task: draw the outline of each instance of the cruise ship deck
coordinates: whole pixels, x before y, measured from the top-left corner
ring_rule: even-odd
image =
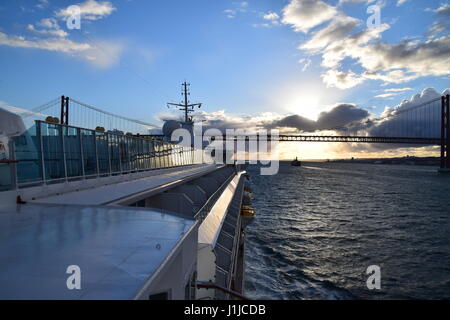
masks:
[[[170,136],[150,137],[121,133],[116,130],[106,132],[39,120],[26,130],[19,116],[0,110],[17,125],[0,131],[5,152],[0,164],[0,299],[177,299],[230,299],[243,293],[244,269],[244,229],[247,224],[241,217],[242,200],[244,195],[245,173],[243,165],[216,162],[202,149],[172,142]],[[78,278],[80,286],[71,286],[73,280]]]
[[[0,299],[135,299],[146,283],[158,277],[159,271],[164,269],[165,265],[172,263],[179,251],[178,245],[189,243],[192,250],[196,243],[195,220],[156,210],[109,206],[61,205],[51,204],[27,204],[0,210]],[[78,265],[81,271],[81,290],[69,290],[66,283],[71,273],[65,273],[70,265]],[[173,281],[183,284],[182,272],[173,274]]]

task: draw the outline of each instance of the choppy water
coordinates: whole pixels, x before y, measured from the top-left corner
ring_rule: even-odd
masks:
[[[324,163],[306,163],[300,168],[283,163],[277,176],[260,176],[258,167],[254,166],[248,168],[255,199],[253,203],[257,210],[257,219],[247,228],[246,269],[246,294],[252,298],[267,299],[450,299],[450,175],[439,175],[433,167]],[[368,291],[366,284],[366,268],[371,265],[379,265],[381,269],[381,291]]]

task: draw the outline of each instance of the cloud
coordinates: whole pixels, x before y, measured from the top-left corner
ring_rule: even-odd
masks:
[[[432,76],[446,76],[450,74],[450,35],[444,33],[450,30],[450,4],[443,4],[435,9],[430,9],[438,20],[434,22],[429,31],[429,38],[422,41],[409,39],[404,39],[397,43],[388,43],[381,40],[382,34],[391,27],[385,23],[376,28],[368,28],[357,31],[363,24],[361,20],[345,15],[339,6],[345,3],[355,3],[364,2],[368,4],[376,1],[349,1],[341,0],[337,8],[322,1],[302,0],[290,0],[289,4],[284,7],[283,12],[282,22],[290,25],[298,32],[308,33],[311,29],[316,28],[312,34],[297,48],[311,55],[320,55],[322,59],[321,66],[325,69],[321,76],[324,83],[329,87],[335,87],[343,90],[352,88],[368,80],[384,82],[384,86],[390,83],[400,84],[408,82],[421,77]],[[378,96],[386,98],[395,96],[386,92]],[[385,1],[377,1],[378,5],[384,5]],[[398,4],[402,4],[406,1],[399,1]]]
[[[383,94],[376,95],[375,98],[391,98],[403,93],[407,91],[410,91],[414,89],[410,88],[392,88],[390,89],[386,89]]]
[[[31,24],[27,26],[27,30],[43,35],[47,35],[59,37],[65,37],[68,35],[67,32],[64,31],[60,29],[50,29],[38,30]]]
[[[298,61],[300,62],[298,63],[303,64],[302,69],[303,72],[305,72],[310,66],[312,62],[312,60],[308,58],[306,59],[307,58],[303,58]]]
[[[218,128],[223,132],[227,129],[245,129],[256,130],[257,128],[272,129],[280,129],[281,132],[299,133],[306,132],[329,131],[334,131],[338,134],[346,133],[351,134],[358,132],[358,135],[389,136],[402,136],[394,130],[396,124],[401,122],[404,128],[405,121],[409,121],[408,126],[412,127],[413,135],[423,136],[425,131],[430,129],[426,126],[425,122],[421,123],[411,117],[401,118],[397,115],[406,114],[405,111],[413,109],[425,103],[432,101],[439,107],[440,103],[439,99],[441,95],[435,89],[427,88],[419,94],[415,94],[409,99],[404,101],[392,108],[386,108],[380,118],[376,118],[365,109],[361,108],[354,104],[346,103],[337,104],[329,110],[320,113],[316,121],[307,118],[299,115],[282,115],[271,113],[267,113],[257,116],[233,116],[228,114],[223,110],[210,113],[203,111],[196,113],[196,121],[204,121],[206,128]],[[412,88],[392,88],[386,90],[386,92],[395,93],[408,91]],[[167,114],[159,118],[166,119],[175,119]],[[440,118],[436,119],[436,126],[440,126]],[[445,94],[450,93],[450,88],[442,93]],[[440,117],[440,112],[435,112],[436,117]],[[343,127],[349,128],[343,131]],[[430,117],[426,117],[428,122]],[[397,126],[397,129],[402,126]]]
[[[225,133],[226,129],[242,129],[255,130],[260,125],[261,117],[251,117],[246,115],[240,116],[231,115],[226,113],[225,110],[220,110],[218,111],[209,113],[204,111],[200,111],[195,113],[195,117],[196,121],[203,121],[204,126],[205,130],[211,128],[215,128]]]
[[[443,76],[450,73],[450,36],[442,37],[421,42],[414,41],[406,39],[396,44],[390,44],[379,41],[382,32],[388,29],[389,25],[383,25],[378,29],[367,29],[343,39],[339,39],[333,42],[320,52],[322,56],[322,66],[329,68],[322,76],[326,85],[347,89],[357,85],[366,80],[380,80],[386,83],[402,83],[426,76]],[[349,58],[362,68],[362,72],[358,75],[351,72],[346,72],[339,70],[344,60]],[[310,52],[314,53],[318,49],[311,49]]]
[[[39,26],[48,29],[58,29],[60,28],[57,21],[55,19],[51,18],[46,18],[41,20],[36,24]]]
[[[82,18],[88,20],[98,20],[106,17],[113,13],[116,9],[111,2],[107,1],[86,0],[85,2],[76,4],[80,9]],[[62,19],[66,19],[70,17],[73,13],[69,10],[69,6],[56,12],[56,16],[60,17]]]
[[[349,48],[348,55],[355,59],[369,72],[375,73],[382,72],[399,70],[409,73],[411,79],[426,76],[438,76],[450,74],[450,36],[447,36],[418,43],[410,40],[404,40],[397,44],[389,44],[381,42],[367,46],[357,52],[356,48]],[[389,77],[384,80],[390,82],[397,82],[395,76],[392,80]]]
[[[442,4],[441,7],[440,7],[433,11],[439,16],[446,17],[449,17],[450,15],[450,4],[448,3],[444,4]]]
[[[274,120],[270,122],[264,123],[264,127],[269,128],[292,128],[302,132],[311,132],[323,130],[331,130],[335,128],[344,126],[350,123],[368,118],[370,113],[366,110],[359,108],[352,104],[338,104],[328,111],[321,112],[318,117],[317,121],[312,120],[298,115],[291,115]]]
[[[351,17],[345,16],[338,16],[331,21],[327,26],[315,32],[312,36],[306,43],[302,44],[299,48],[304,50],[308,50],[312,52],[317,52],[322,49],[326,47],[333,42],[343,39],[356,27],[360,24],[359,20]]]
[[[271,12],[269,12],[263,15],[263,19],[268,20],[272,20],[270,21],[277,20],[279,19],[279,15],[277,13]]]
[[[235,18],[238,13],[243,13],[247,12],[247,7],[248,9],[249,3],[246,1],[242,1],[244,2],[236,3],[235,2],[235,7],[232,9],[227,9],[223,11],[226,15],[227,17],[231,19]]]
[[[42,49],[44,50],[61,52],[73,54],[89,50],[91,48],[89,44],[83,43],[79,43],[66,39],[53,38],[36,40],[29,40],[21,36],[10,36],[4,33],[0,32],[0,45],[15,47],[26,48]]]
[[[367,136],[395,136],[400,137],[404,136],[415,137],[440,137],[440,100],[441,94],[432,88],[427,88],[420,93],[414,95],[410,98],[393,107],[386,107],[380,118],[371,118],[349,124],[349,130],[344,130],[336,131],[338,135],[346,134],[350,135]],[[335,152],[347,154],[356,153],[374,157],[381,156],[397,156],[400,151],[406,154],[428,155],[439,150],[438,146],[408,145],[383,143],[378,144],[356,143],[340,143],[336,144],[330,144],[329,152]],[[434,112],[429,112],[427,117],[417,117],[411,116],[411,110],[422,110],[423,104],[428,111],[434,110]],[[442,94],[443,95],[450,93],[450,89],[446,89]]]
[[[282,22],[285,24],[291,25],[296,32],[300,32],[307,33],[311,29],[333,18],[338,13],[335,7],[331,6],[320,0],[291,0],[289,4],[284,7],[282,11],[283,13]]]
[[[75,42],[66,38],[59,37],[55,38],[36,39],[31,40],[21,36],[10,36],[0,31],[0,45],[22,48],[33,49],[37,49],[68,54],[74,57],[78,57],[88,61],[93,65],[100,68],[105,68],[117,63],[123,48],[120,44],[109,42],[99,41],[95,44]]]
[[[380,94],[375,96],[375,98],[388,98],[398,95],[395,93],[383,93],[385,94]]]
[[[392,108],[386,107],[381,118],[358,122],[351,124],[350,129],[345,132],[348,134],[356,134],[364,136],[380,136],[403,137],[440,137],[440,120],[441,122],[440,108],[441,104],[440,100],[441,94],[432,88],[427,88],[420,93],[414,95],[409,99],[404,101]],[[364,149],[375,151],[394,149],[405,147],[401,144],[379,144],[367,146],[355,144],[351,146],[347,146],[347,151]],[[427,110],[427,116],[418,116],[421,114],[419,110]],[[446,89],[442,94],[443,95],[450,93],[450,89]],[[409,147],[416,148],[423,147],[420,145],[412,145]]]
[[[333,108],[329,111],[323,112],[319,115],[317,122],[319,130],[328,130],[337,127],[346,125],[355,121],[366,119],[369,116],[369,112],[367,110],[359,108],[352,104],[339,104]]]
[[[49,1],[47,0],[39,0],[38,3],[37,5],[36,3],[36,7],[39,9],[43,9],[47,7],[49,3]]]
[[[408,100],[408,99],[403,101],[393,109],[397,112],[402,111],[413,108],[424,103],[434,100],[438,99],[443,95],[449,94],[450,90],[448,89],[444,90],[442,94],[438,92],[433,88],[427,88],[423,90],[422,91],[422,92],[415,94]]]
[[[281,132],[289,132],[293,133],[322,131],[344,126],[350,123],[368,118],[370,113],[367,110],[359,108],[353,104],[342,103],[334,106],[330,110],[320,113],[317,120],[315,121],[299,115],[281,115],[273,113],[263,113],[257,116],[241,115],[230,115],[223,110],[212,112],[199,111],[194,114],[195,121],[202,121],[204,130],[211,128],[218,129],[224,133],[228,129],[244,129],[254,133],[259,129],[280,129]],[[163,113],[157,116],[157,120],[163,121],[168,120],[182,120],[179,115],[168,113]]]
[[[305,132],[311,132],[316,130],[317,126],[316,121],[307,118],[299,115],[291,115],[284,117],[265,124],[264,127],[269,129],[292,128],[298,131]]]
[[[353,4],[362,3],[364,2],[368,4],[373,2],[376,0],[339,0],[339,1],[338,5],[342,5],[346,3]]]
[[[124,47],[122,43],[116,42],[100,40],[96,40],[95,42],[90,41],[90,49],[85,52],[81,57],[89,62],[96,67],[104,69],[110,67],[119,63]]]
[[[38,36],[28,38],[23,36],[13,35],[9,35],[0,31],[0,45],[19,48],[36,49],[62,53],[85,60],[94,66],[100,68],[106,68],[118,63],[124,46],[118,42],[88,39],[85,35],[86,42],[79,42],[68,39],[69,34],[60,28],[58,21],[54,18],[45,18],[34,24],[29,24],[26,29]],[[106,17],[117,9],[108,1],[103,1],[88,0],[79,4],[83,19],[96,20]],[[55,16],[62,18],[69,16],[70,14],[67,8],[55,12]],[[48,1],[40,1],[39,4],[43,6],[48,4]]]
[[[316,121],[307,118],[299,115],[283,115],[272,113],[264,113],[256,116],[242,115],[230,115],[223,110],[215,112],[198,111],[195,115],[196,121],[204,121],[204,130],[211,128],[216,128],[223,132],[227,129],[244,129],[248,132],[255,132],[259,129],[278,129],[283,134],[298,134],[311,133],[319,135],[324,133],[332,135],[387,136],[406,136],[402,131],[405,127],[409,128],[408,136],[440,135],[440,94],[434,89],[428,88],[393,107],[386,107],[382,115],[377,118],[366,110],[350,103],[342,103],[336,105],[327,111],[322,112]],[[388,152],[405,152],[409,154],[435,151],[435,146],[425,147],[421,145],[409,145],[405,148],[405,144],[378,144],[356,143],[329,143],[326,151],[341,155],[351,153],[359,153],[374,156],[383,156]],[[414,109],[429,101],[435,101],[427,107],[436,109],[434,116],[429,114],[425,121],[409,116],[407,110]],[[385,89],[385,92],[393,93],[410,91],[411,87]],[[174,119],[181,120],[178,115],[170,114],[160,114],[159,120]],[[450,94],[450,89],[446,89],[442,94]],[[430,121],[434,121],[434,125],[430,126]]]
[[[250,4],[246,1],[242,1],[240,4],[240,7],[243,8],[247,8],[249,5]]]
[[[236,14],[236,10],[231,9],[227,9],[223,11],[226,15],[227,17],[231,19],[234,18],[235,18]]]
[[[269,28],[273,26],[277,26],[281,25],[280,21],[280,17],[277,13],[269,11],[270,12],[264,13],[260,13],[260,16],[267,22],[254,24],[252,26],[256,28],[260,27]]]
[[[382,33],[390,27],[386,23],[377,28],[366,29],[342,39],[339,39],[330,43],[324,50],[320,52],[322,56],[322,66],[329,68],[335,68],[339,67],[344,59],[348,57],[354,58],[358,58],[358,52],[363,49],[372,41],[379,39]]]
[[[399,92],[410,91],[414,89],[407,87],[409,88],[394,88],[386,89],[385,92]]]
[[[321,75],[324,83],[329,87],[335,87],[341,89],[346,89],[351,88],[359,84],[365,80],[356,74],[352,71],[343,72],[335,69],[330,69]]]
[[[403,4],[409,0],[398,0],[396,4],[397,7],[402,5]]]
[[[44,29],[36,29],[34,25],[30,24],[27,26],[27,30],[43,35],[47,35],[59,37],[67,37],[68,33],[61,29],[60,28],[56,20],[52,18],[45,18],[47,19],[42,19],[39,23],[38,21],[37,25]]]
[[[434,21],[432,25],[429,29],[428,31],[428,35],[430,38],[434,38],[443,35],[447,34],[450,29],[450,4],[448,3],[446,4],[442,4],[439,8],[432,10],[434,9],[429,9],[426,11],[430,11],[434,12],[434,17],[436,21]]]

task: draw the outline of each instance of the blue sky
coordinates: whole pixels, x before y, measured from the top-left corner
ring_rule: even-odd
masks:
[[[316,119],[321,111],[325,111],[340,103],[353,104],[378,116],[386,106],[393,106],[430,86],[440,92],[448,87],[450,68],[449,55],[445,49],[450,42],[448,25],[450,6],[448,1],[416,0],[337,0],[333,1],[291,0],[250,0],[246,1],[208,0],[150,0],[94,1],[18,0],[0,2],[0,101],[19,107],[32,108],[63,94],[118,114],[151,122],[163,112],[167,112],[166,103],[180,101],[180,85],[185,79],[192,83],[192,102],[203,102],[205,112],[228,117],[236,122],[244,115],[265,119],[293,114]],[[69,5],[79,5],[83,11],[80,30],[67,30],[65,10]],[[380,8],[381,20],[377,29],[368,30],[366,22],[370,15],[366,9],[374,4]],[[350,40],[355,34],[362,34],[368,41]]]

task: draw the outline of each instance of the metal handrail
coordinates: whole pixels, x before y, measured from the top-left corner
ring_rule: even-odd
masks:
[[[209,289],[213,289],[221,291],[232,296],[241,300],[251,300],[251,299],[235,291],[230,290],[219,285],[215,284],[211,282],[207,282],[197,281],[195,285],[199,288]]]
[[[214,205],[215,204],[225,188],[228,186],[231,181],[235,176],[235,174],[231,174],[221,185],[209,198],[206,202],[197,212],[193,217],[201,222],[206,218],[206,214],[203,213],[209,212]]]

